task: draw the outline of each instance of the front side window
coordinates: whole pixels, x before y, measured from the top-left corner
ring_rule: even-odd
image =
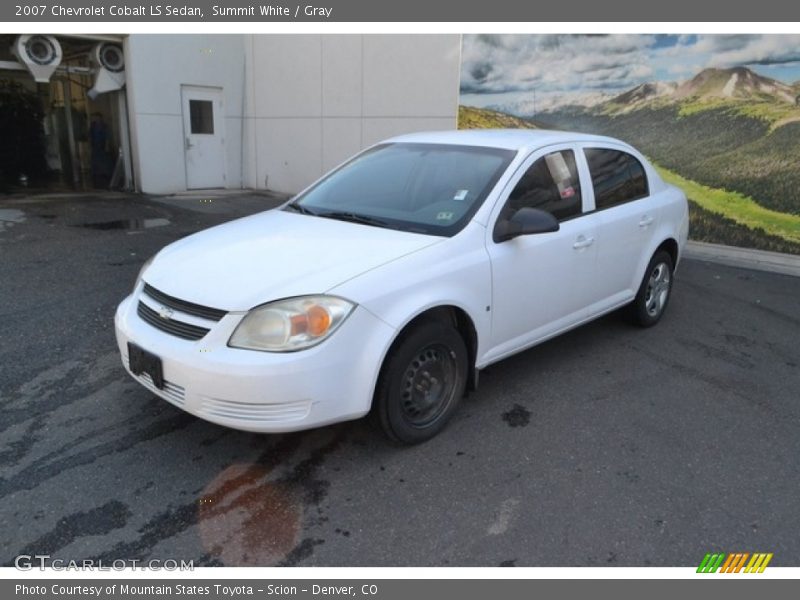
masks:
[[[515,151],[505,149],[451,145],[415,143],[392,143],[378,146],[363,153],[324,179],[293,202],[288,207],[321,217],[338,218],[413,232],[450,236],[461,230],[478,209],[514,157]]]
[[[628,153],[616,150],[603,148],[588,148],[585,152],[592,180],[595,197],[595,208],[599,210],[648,196],[648,184],[644,168],[638,159]]]
[[[515,186],[509,197],[505,210],[513,213],[524,207],[536,208],[550,213],[560,221],[580,214],[582,205],[580,185],[573,150],[561,150],[543,156],[534,162]]]

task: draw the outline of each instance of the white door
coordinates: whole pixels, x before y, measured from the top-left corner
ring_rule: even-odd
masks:
[[[225,166],[223,100],[222,89],[206,87],[181,86],[187,189],[223,188],[226,184]]]
[[[587,146],[584,150],[593,183],[594,201],[598,220],[597,257],[598,275],[596,286],[603,305],[597,308],[610,307],[635,295],[640,283],[641,274],[637,270],[642,259],[643,250],[650,247],[658,216],[657,204],[649,194],[649,188],[645,171],[639,160],[632,155],[617,148],[594,146]]]
[[[575,322],[580,311],[593,301],[593,283],[596,258],[596,219],[594,214],[585,214],[588,208],[582,193],[574,149],[569,147],[553,147],[528,159],[521,170],[525,173],[515,182],[503,209],[496,214],[496,219],[505,211],[513,211],[524,206],[545,210],[556,216],[561,228],[556,232],[525,235],[500,243],[493,242],[490,230],[487,245],[492,267],[492,320],[491,349],[487,358],[493,360],[547,337]]]

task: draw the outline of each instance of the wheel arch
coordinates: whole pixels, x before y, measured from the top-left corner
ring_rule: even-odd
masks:
[[[654,240],[649,252],[643,252],[640,258],[640,261],[634,275],[633,285],[632,289],[635,291],[640,284],[649,263],[653,256],[658,252],[662,250],[666,251],[671,257],[673,261],[673,271],[677,266],[677,262],[680,257],[680,247],[674,236],[669,231],[664,231],[662,236],[657,237],[658,243]]]
[[[442,304],[428,307],[410,316],[398,329],[383,355],[373,389],[372,407],[374,404],[375,395],[389,358],[394,350],[409,332],[427,322],[446,322],[454,327],[461,336],[467,348],[469,369],[467,384],[467,391],[473,391],[477,388],[478,372],[475,366],[478,348],[478,333],[473,319],[464,308],[453,304]]]
[[[659,244],[651,255],[651,257],[662,250],[666,251],[671,257],[673,264],[673,269],[677,268],[677,264],[679,257],[679,246],[677,240],[671,237],[668,237]]]

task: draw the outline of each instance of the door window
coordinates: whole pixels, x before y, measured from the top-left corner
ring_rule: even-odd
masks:
[[[214,134],[213,117],[213,101],[189,99],[190,121],[190,128],[191,134]]]
[[[597,210],[607,208],[648,196],[648,183],[642,164],[633,156],[625,152],[603,148],[587,148],[585,152],[591,176],[595,197],[595,206]]]
[[[580,183],[576,167],[574,153],[570,150],[561,150],[543,156],[532,164],[511,192],[505,210],[513,213],[524,207],[536,208],[550,213],[560,221],[581,214],[581,196]]]

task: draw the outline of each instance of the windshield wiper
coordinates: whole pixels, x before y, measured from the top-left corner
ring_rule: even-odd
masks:
[[[332,211],[330,212],[316,213],[316,216],[350,222],[380,227],[388,228],[392,227],[387,222],[377,218],[346,211]]]
[[[319,214],[301,205],[296,202],[291,202],[286,205],[286,207],[284,208],[293,210],[302,214],[314,216],[319,216]]]

